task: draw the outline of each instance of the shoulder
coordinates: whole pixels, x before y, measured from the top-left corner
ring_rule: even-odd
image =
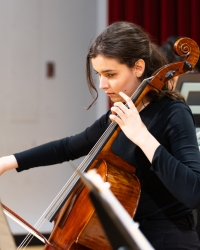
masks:
[[[174,121],[175,123],[179,120],[180,122],[184,122],[188,120],[190,120],[190,122],[194,124],[194,120],[193,115],[189,106],[184,101],[178,100],[174,100],[167,97],[165,97],[159,100],[155,101],[151,103],[146,111],[146,115],[148,115],[155,118],[156,120],[166,124],[168,122]]]
[[[185,101],[177,100],[173,100],[169,98],[164,98],[161,100],[157,102],[159,103],[155,104],[160,107],[160,112],[159,112],[161,120],[165,120],[166,123],[169,123],[175,125],[175,124],[181,126],[190,126],[193,130],[193,127],[195,124],[194,118],[191,110],[187,103],[183,102]]]
[[[184,111],[191,113],[191,110],[187,103],[183,102],[185,101],[178,100],[174,100],[167,97],[165,97],[153,103],[153,106],[157,107],[157,109],[162,111],[163,112],[170,113],[174,113]]]

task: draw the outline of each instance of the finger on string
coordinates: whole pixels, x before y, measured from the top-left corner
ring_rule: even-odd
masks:
[[[124,113],[123,109],[122,109],[119,107],[114,107],[114,105],[111,109],[111,111],[112,111],[116,114],[121,118],[123,117]],[[124,106],[124,105],[123,104],[123,106]],[[126,109],[127,109],[127,108],[126,107]]]
[[[112,121],[118,123],[118,125],[121,125],[122,120],[119,118],[121,117],[111,114],[109,117]]]
[[[114,103],[110,110],[111,110],[112,114],[117,115],[116,108],[119,108],[120,110],[119,105],[120,102],[115,102],[117,103]]]
[[[128,108],[124,105],[125,104],[121,102],[117,102],[115,103],[114,103],[113,107],[116,107],[122,111],[123,111],[124,114],[126,112]]]

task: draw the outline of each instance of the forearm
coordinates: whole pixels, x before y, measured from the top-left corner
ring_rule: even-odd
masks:
[[[11,156],[5,156],[0,158],[0,175],[9,170],[18,168],[18,164],[16,159],[14,155],[9,155]]]
[[[154,154],[156,150],[160,144],[152,134],[146,129],[146,131],[142,134],[141,138],[137,140],[136,144],[140,147],[150,162],[152,163],[152,161]]]

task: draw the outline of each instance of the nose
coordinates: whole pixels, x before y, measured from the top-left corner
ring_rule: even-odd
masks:
[[[103,90],[104,89],[110,88],[109,87],[108,79],[105,77],[101,75],[100,77],[99,75],[99,88]]]

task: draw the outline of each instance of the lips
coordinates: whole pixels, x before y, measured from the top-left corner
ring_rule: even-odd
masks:
[[[109,96],[110,96],[114,94],[115,93],[105,93]]]

